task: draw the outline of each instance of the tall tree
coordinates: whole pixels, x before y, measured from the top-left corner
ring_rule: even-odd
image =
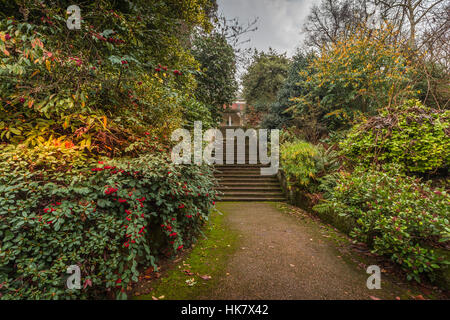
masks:
[[[220,111],[224,104],[231,104],[236,95],[237,87],[237,82],[235,77],[236,73],[236,58],[234,49],[227,41],[225,37],[221,34],[214,32],[212,34],[206,35],[198,35],[193,42],[192,54],[201,66],[201,71],[197,76],[198,86],[196,92],[197,99],[209,106],[213,118],[217,121],[220,119]]]
[[[251,56],[252,52],[251,48],[244,48],[242,45],[250,42],[250,38],[246,36],[258,29],[256,25],[258,21],[258,18],[249,21],[245,24],[241,24],[238,18],[229,19],[222,15],[218,15],[220,16],[215,17],[215,28],[216,32],[222,35],[235,50],[236,60],[238,68],[239,69],[244,66],[248,65],[249,59]]]
[[[363,114],[374,114],[380,108],[399,104],[415,95],[411,87],[415,73],[410,60],[402,52],[402,43],[393,42],[397,32],[393,30],[393,26],[385,26],[369,33],[363,26],[355,32],[353,36],[335,43],[327,50],[323,50],[302,73],[306,79],[304,82],[305,92],[296,99],[296,104],[288,110],[292,111],[296,122],[308,131],[317,131],[315,120],[320,124],[326,124],[329,131],[344,127]]]
[[[448,18],[448,11],[444,12],[449,8],[448,2],[444,0],[376,0],[381,5],[383,13],[387,17],[398,16],[402,15],[408,23],[407,27],[409,48],[413,50],[417,49],[417,38],[420,26],[423,31],[425,31],[424,26],[428,18],[439,12],[439,16],[447,16],[443,24],[448,26],[449,21]],[[400,28],[405,30],[405,25],[402,18]]]
[[[347,38],[359,25],[371,23],[377,20],[377,10],[372,0],[324,0],[318,5],[314,5],[311,10],[303,27],[303,30],[306,34],[306,44],[311,47],[318,49],[331,44],[335,44],[339,39]]]
[[[248,68],[246,73],[243,77],[243,95],[248,105],[255,107],[257,111],[263,112],[267,112],[270,105],[276,101],[277,95],[278,92],[283,85],[286,78],[289,67],[290,61],[286,56],[286,54],[279,54],[271,48],[267,53],[255,51],[252,62]]]
[[[307,54],[299,50],[293,57],[288,72],[286,80],[278,93],[276,101],[269,107],[269,111],[263,120],[262,126],[266,128],[279,128],[288,123],[292,118],[291,113],[285,111],[297,103],[292,99],[294,98],[307,94],[307,89],[304,84],[306,77],[300,72],[307,69],[309,64],[313,61],[314,55],[312,54]]]

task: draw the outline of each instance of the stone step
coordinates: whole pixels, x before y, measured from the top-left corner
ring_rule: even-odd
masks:
[[[213,173],[215,173],[215,175],[230,174],[241,174],[243,175],[247,173],[253,175],[261,175],[261,168],[253,168],[245,169],[247,168],[243,168],[239,169],[231,169],[217,170]]]
[[[244,156],[245,155],[238,155],[234,154],[231,158],[233,161],[233,163],[228,164],[226,163],[227,159],[227,155],[225,154],[224,153],[223,157],[217,157],[217,159],[221,159],[223,161],[223,165],[226,165],[237,164],[237,160],[240,159],[245,160],[248,162],[250,158],[250,157],[248,154]],[[260,159],[261,158],[257,157],[253,159],[256,160],[256,163],[252,163],[256,165],[260,163]],[[216,158],[214,154],[212,157]],[[221,163],[220,165],[222,165]]]
[[[254,164],[249,164],[249,138],[246,139],[245,148],[245,152],[238,152],[237,139],[235,138],[233,148],[231,145],[232,140],[223,139],[223,157],[224,163],[220,165],[215,165],[215,176],[218,180],[219,184],[217,190],[222,192],[221,201],[272,201],[274,202],[285,201],[285,197],[282,191],[276,175],[265,176],[261,175],[261,168],[265,168],[270,167],[270,164],[261,164],[257,156],[258,163]],[[227,141],[228,147],[234,149],[233,164],[226,164],[226,159]],[[237,163],[238,160],[244,160],[244,163]],[[259,156],[259,148],[257,150]]]
[[[226,164],[222,165],[216,165],[215,168],[220,170],[223,169],[236,169],[247,168],[251,169],[256,168],[268,167],[271,165],[255,164],[244,165],[236,164]]]
[[[244,173],[248,172],[249,173],[261,175],[261,168],[230,168],[228,169],[217,169],[213,172],[216,174],[229,173]]]
[[[225,197],[244,198],[248,197],[249,198],[264,198],[266,197],[275,198],[279,197],[284,198],[284,194],[280,191],[276,192],[252,192],[248,191],[244,192],[235,192],[233,191],[227,192],[221,197]]]
[[[227,194],[230,192],[249,192],[254,193],[252,192],[259,193],[280,193],[282,192],[280,188],[275,186],[276,187],[262,187],[242,186],[237,187],[235,186],[231,186],[233,187],[227,186],[221,186],[216,190],[218,190]]]
[[[259,167],[255,165],[247,165],[241,164],[240,166],[230,167],[215,167],[216,171],[249,171],[247,170],[254,171],[261,171],[259,170],[263,167]]]
[[[249,179],[258,179],[275,178],[276,180],[276,176],[275,175],[271,175],[251,174],[244,174],[238,173],[240,174],[232,173],[218,173],[214,175],[216,176],[214,177],[221,178],[229,178],[242,179],[240,178]]]
[[[249,187],[249,188],[256,187],[266,188],[267,187],[281,189],[280,184],[273,180],[272,181],[266,180],[268,181],[262,181],[259,183],[254,183],[247,181],[219,181],[219,183],[218,188],[225,187],[229,188],[236,187],[236,188]]]
[[[259,164],[250,163],[249,159],[244,159],[244,161],[238,161],[240,162],[236,161],[239,159],[234,159],[233,163],[236,165],[241,166],[250,166],[257,165]],[[226,165],[226,161],[224,158],[223,164]]]
[[[231,197],[227,197],[223,196],[220,201],[227,202],[282,202],[286,200],[285,198],[277,197],[256,198],[249,197],[241,198]]]
[[[262,176],[260,173],[260,171],[240,171],[242,172],[236,171],[225,171],[221,172],[216,172],[215,175],[216,178],[226,177],[235,176],[233,177],[238,177],[240,178],[249,176],[252,177],[256,176],[265,177],[274,177],[273,175],[269,176]]]
[[[241,181],[221,181],[220,186],[221,187],[275,187],[279,188],[279,184],[278,181],[272,180],[274,181],[268,181],[264,182],[262,181],[258,181],[256,182],[252,180],[252,181],[243,182]]]
[[[261,173],[261,169],[260,168],[257,168],[253,169],[230,169],[220,170],[216,171],[216,174],[247,174],[256,175]]]
[[[249,178],[241,177],[237,178],[229,177],[216,177],[221,185],[221,183],[255,183],[259,184],[270,183],[278,183],[278,179],[274,176],[257,176],[260,177],[256,179],[254,178]]]

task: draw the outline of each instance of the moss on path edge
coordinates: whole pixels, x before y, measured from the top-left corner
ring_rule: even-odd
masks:
[[[221,211],[221,203],[218,203],[215,210],[211,213],[210,218],[204,230],[204,234],[189,253],[171,269],[164,273],[162,277],[154,282],[152,291],[146,295],[136,296],[132,299],[145,300],[150,300],[154,297],[170,300],[186,300],[207,299],[213,287],[217,285],[220,278],[226,276],[225,270],[229,257],[232,256],[239,244],[238,233],[234,231],[226,224],[226,220]],[[194,279],[191,286],[188,281]],[[211,279],[207,280],[209,276]]]

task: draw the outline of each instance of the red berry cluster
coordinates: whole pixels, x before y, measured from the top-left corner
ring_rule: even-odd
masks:
[[[91,31],[90,34],[94,37],[101,41],[110,43],[115,44],[121,44],[125,43],[125,40],[116,38],[114,37],[110,37],[106,38],[106,37],[99,33]],[[93,29],[93,26],[90,26],[91,29]]]
[[[158,65],[155,69],[156,72],[167,71],[168,69],[168,67],[166,66],[161,66],[161,64],[158,64]],[[183,73],[179,70],[175,69],[174,71],[173,69],[173,74],[177,76],[183,75],[181,74]]]
[[[77,66],[81,66],[82,64],[82,60],[80,58],[76,57],[69,57],[70,60],[74,61]]]
[[[133,238],[132,239],[132,234],[126,234],[126,240],[123,245],[124,247],[129,248],[131,244],[134,244],[138,238],[141,238],[145,233],[145,226],[141,226],[139,230],[137,235]],[[133,214],[130,210],[126,209],[125,212],[127,215],[126,219],[128,222],[132,222],[132,218],[135,217],[140,217],[137,215],[133,215]],[[124,229],[128,229],[129,225],[124,225]],[[142,218],[146,217],[145,216],[143,212],[140,216]]]
[[[49,17],[45,16],[47,17],[41,17],[41,22],[46,23],[50,25],[53,25],[54,24],[53,21],[51,21]]]
[[[126,240],[123,244],[124,248],[129,248],[132,244],[136,243],[137,239],[142,237],[145,233],[145,226],[141,226],[137,234],[133,237],[132,232],[126,234]],[[134,218],[146,218],[144,213],[137,214],[133,214],[133,211],[129,208],[124,210],[126,214],[125,220],[128,221],[122,226],[126,229],[130,228],[128,224],[133,222]],[[105,166],[102,168],[94,168],[94,171],[111,170],[111,173],[124,172],[123,170],[117,171],[115,166]],[[108,187],[104,193],[108,195],[113,195],[117,194],[118,188]],[[146,199],[143,195],[141,198],[135,199],[139,204],[139,208],[144,208],[144,203]],[[112,199],[122,204],[128,203],[129,200],[119,197],[115,198]],[[128,195],[131,199],[134,192],[129,192]],[[133,207],[137,210],[137,204]],[[140,172],[134,172],[135,175]],[[126,175],[131,173],[125,172]],[[103,164],[103,162],[99,162],[99,164]],[[135,222],[137,223],[143,223],[142,222]]]
[[[132,234],[126,234],[126,236],[127,240],[123,243],[124,248],[129,248],[131,244],[137,243],[136,242],[136,240],[142,236],[145,232],[145,226],[141,226],[141,227],[138,232],[138,235],[132,238]],[[126,214],[125,220],[129,223],[133,221],[133,218],[145,218],[145,217],[144,213],[141,213],[140,216],[136,214],[132,214],[134,213],[129,209],[124,210]],[[105,194],[109,194],[108,195],[117,193],[118,189],[116,188],[109,187],[105,192]],[[136,199],[139,203],[140,207],[143,208],[144,206],[144,202],[146,201],[146,197],[141,197],[143,198]],[[120,203],[128,203],[128,199],[119,198],[113,198]],[[129,225],[125,224],[123,227],[128,230]],[[131,197],[132,197],[132,192],[131,192],[127,194]]]
[[[115,188],[109,187],[106,191],[105,189],[105,194],[108,195],[116,193],[118,190],[119,189]]]
[[[106,40],[110,43],[120,44],[125,43],[125,40],[121,39],[117,39],[111,37]]]
[[[170,221],[168,220],[167,219],[166,224],[161,224],[162,229],[168,232],[169,234],[167,235],[171,238],[174,238],[178,236],[178,233],[174,231]],[[175,244],[173,243],[176,241],[172,240],[168,242],[171,244]],[[170,220],[175,221],[176,221],[176,218],[173,218]]]
[[[51,213],[57,210],[53,207],[61,205],[61,202],[50,203],[49,207],[43,209],[44,212],[47,213]],[[55,221],[51,220],[49,220],[48,219],[47,224],[51,224]],[[42,220],[42,215],[39,215],[39,217],[38,221],[41,222]],[[30,218],[33,220],[34,220],[34,218]],[[51,217],[50,219],[52,219]]]
[[[100,172],[106,170],[111,170],[110,172],[113,174],[122,173],[126,172],[123,169],[117,170],[116,171],[117,167],[115,166],[103,166],[105,167],[101,167],[93,168],[90,170],[93,172]],[[101,161],[99,161],[99,164],[103,164],[103,162]]]

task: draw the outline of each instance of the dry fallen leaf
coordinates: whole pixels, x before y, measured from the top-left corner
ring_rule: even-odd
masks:
[[[196,284],[195,279],[196,278],[193,278],[189,279],[185,281],[188,286],[194,286]]]
[[[92,283],[91,279],[86,279],[84,283],[83,287],[85,290],[87,286],[88,286],[92,287]]]
[[[152,295],[152,299],[155,300],[159,300],[159,299],[153,296]]]
[[[208,275],[204,275],[199,277],[202,278],[204,280],[208,280],[212,279],[212,277]]]
[[[190,272],[191,271],[187,269],[182,271],[187,275],[190,276],[194,275],[194,273]]]
[[[381,300],[381,299],[374,296],[370,296],[371,299],[374,300]]]

